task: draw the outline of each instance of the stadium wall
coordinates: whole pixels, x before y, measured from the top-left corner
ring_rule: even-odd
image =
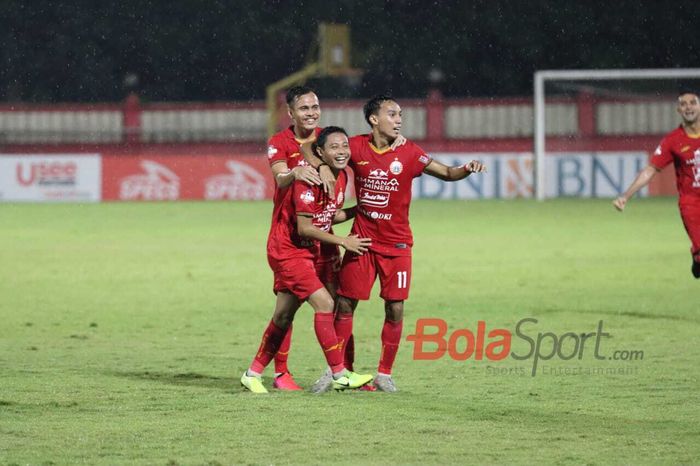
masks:
[[[211,199],[263,199],[271,197],[273,189],[265,157],[265,111],[261,102],[241,103],[188,104],[178,103],[143,104],[133,95],[120,104],[84,105],[0,105],[0,200],[63,201]],[[426,99],[401,100],[404,112],[403,133],[437,158],[451,165],[479,158],[490,167],[487,174],[450,184],[422,176],[414,184],[414,196],[462,199],[532,197],[532,106],[530,98],[494,99],[445,99],[436,91],[431,91]],[[580,96],[575,99],[548,102],[548,196],[612,197],[629,184],[638,170],[644,166],[663,133],[677,124],[671,99],[659,98],[632,102]],[[366,131],[359,100],[324,101],[323,121],[345,126],[351,134]],[[673,170],[667,169],[641,195],[675,195]],[[280,113],[280,125],[287,125],[286,116]]]

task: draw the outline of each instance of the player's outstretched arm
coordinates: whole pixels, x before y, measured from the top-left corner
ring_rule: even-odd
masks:
[[[328,194],[335,192],[335,186],[336,178],[329,166],[323,162],[323,161],[318,155],[313,152],[313,142],[306,142],[300,146],[300,150],[307,163],[317,171],[324,189],[324,192]]]
[[[341,237],[321,230],[313,225],[311,216],[299,214],[297,217],[297,226],[300,236],[307,238],[318,240],[323,242],[340,246],[351,252],[360,255],[367,251],[371,243],[371,238],[360,238],[355,235],[350,235],[346,237]]]
[[[310,185],[321,185],[321,179],[317,171],[311,167],[305,166],[298,166],[290,170],[284,161],[275,162],[271,167],[273,177],[278,187],[283,188],[289,186],[296,180],[303,181]]]
[[[482,173],[487,171],[485,165],[475,160],[473,160],[466,164],[454,167],[449,167],[435,160],[431,160],[423,171],[425,173],[445,181],[457,181],[465,178],[474,173]]]
[[[356,206],[352,206],[354,207],[339,210],[337,211],[333,220],[331,224],[336,224],[345,222],[354,218],[356,213]]]
[[[623,211],[629,199],[641,189],[647,185],[656,175],[659,171],[654,165],[649,165],[642,170],[641,170],[635,179],[624,193],[613,201],[613,204],[616,209],[621,212]]]

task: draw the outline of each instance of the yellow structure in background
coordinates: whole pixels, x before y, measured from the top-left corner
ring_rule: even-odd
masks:
[[[320,23],[316,41],[312,46],[309,56],[315,57],[315,61],[308,63],[303,69],[292,74],[267,86],[266,91],[266,103],[268,115],[268,122],[267,129],[268,137],[272,136],[277,130],[278,105],[277,96],[280,91],[289,87],[303,83],[310,78],[327,76],[334,77],[359,75],[362,71],[351,68],[350,57],[351,53],[350,30],[348,25],[342,24]]]

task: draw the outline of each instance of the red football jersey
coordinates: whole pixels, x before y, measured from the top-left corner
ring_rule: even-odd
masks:
[[[394,150],[389,148],[379,151],[371,142],[371,134],[350,137],[351,159],[350,163],[355,175],[355,185],[358,209],[352,229],[352,233],[373,239],[370,249],[381,254],[394,256],[409,255],[413,240],[408,218],[411,199],[413,178],[420,176],[431,159],[419,146],[410,141]]]
[[[676,174],[676,181],[680,203],[685,199],[697,202],[700,198],[700,138],[689,136],[681,126],[665,136],[651,158],[650,163],[660,170],[673,162]]]
[[[321,246],[318,241],[303,238],[299,235],[297,225],[297,213],[311,213],[313,225],[326,232],[331,232],[331,226],[337,210],[342,208],[347,181],[347,174],[344,170],[339,173],[336,184],[335,195],[331,197],[324,194],[322,186],[310,186],[301,181],[295,181],[289,190],[291,194],[286,199],[280,210],[280,217],[277,222],[273,223],[268,241],[268,255],[278,260],[282,260],[295,257],[311,258],[315,260],[325,259],[328,254],[337,255],[338,247],[333,245],[322,250],[325,257],[321,257]]]
[[[275,134],[269,139],[267,155],[270,166],[280,161],[286,162],[287,166],[290,170],[300,165],[307,165],[300,151],[300,141],[296,138],[293,125],[288,128]],[[271,248],[270,243],[276,223],[283,222],[283,218],[282,206],[289,201],[291,194],[293,184],[282,188],[278,187],[275,182],[275,189],[273,199],[273,211],[270,231],[268,237],[268,254]],[[316,137],[320,133],[321,129],[317,127],[316,132]]]

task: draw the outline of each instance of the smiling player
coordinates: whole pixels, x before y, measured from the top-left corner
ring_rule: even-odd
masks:
[[[308,301],[315,311],[314,326],[316,335],[332,374],[331,384],[336,390],[362,387],[372,380],[372,375],[360,375],[346,369],[343,360],[343,356],[334,327],[334,301],[331,293],[337,281],[335,273],[323,269],[324,255],[322,244],[341,246],[348,251],[361,256],[371,244],[371,240],[353,235],[343,238],[330,233],[331,224],[346,221],[354,216],[354,209],[342,209],[348,174],[344,170],[350,158],[350,151],[347,135],[342,128],[328,127],[319,132],[316,148],[317,154],[331,170],[336,181],[334,193],[327,195],[319,185],[310,186],[301,181],[295,181],[290,195],[280,207],[279,216],[271,231],[270,243],[274,245],[269,261],[275,277],[274,292],[292,295],[297,302]],[[259,349],[250,367],[241,377],[241,384],[254,393],[268,393],[261,380],[262,372],[277,352],[298,308],[278,305],[263,335]]]
[[[404,308],[404,302],[408,297],[411,280],[411,250],[413,239],[408,218],[413,178],[425,173],[446,181],[458,181],[472,174],[485,171],[485,167],[475,160],[458,167],[449,167],[432,159],[417,145],[410,141],[393,149],[392,144],[400,135],[402,120],[401,107],[392,97],[381,95],[369,100],[364,107],[365,119],[371,128],[371,134],[354,136],[350,139],[351,157],[350,166],[355,174],[355,188],[357,195],[357,215],[352,227],[352,233],[373,240],[367,254],[346,253],[340,270],[336,320],[336,331],[340,341],[347,341],[346,336],[352,333],[353,313],[359,300],[367,300],[378,275],[381,286],[380,296],[384,299],[385,319],[381,335],[381,353],[374,385],[379,391],[397,392],[391,373],[401,338]],[[315,384],[311,391],[319,392],[326,390],[331,386],[330,372],[326,372]],[[301,146],[306,158],[314,166],[319,166],[322,161],[306,152],[306,146]],[[329,174],[322,172],[322,178]]]
[[[651,158],[649,165],[640,172],[636,178],[624,193],[613,201],[613,205],[620,211],[624,210],[627,202],[638,191],[644,187],[665,167],[672,163],[675,167],[677,188],[679,195],[679,210],[686,230],[691,242],[691,251],[692,259],[691,272],[696,279],[700,277],[700,101],[697,93],[682,91],[678,97],[677,111],[683,119],[680,126],[665,136]]]

